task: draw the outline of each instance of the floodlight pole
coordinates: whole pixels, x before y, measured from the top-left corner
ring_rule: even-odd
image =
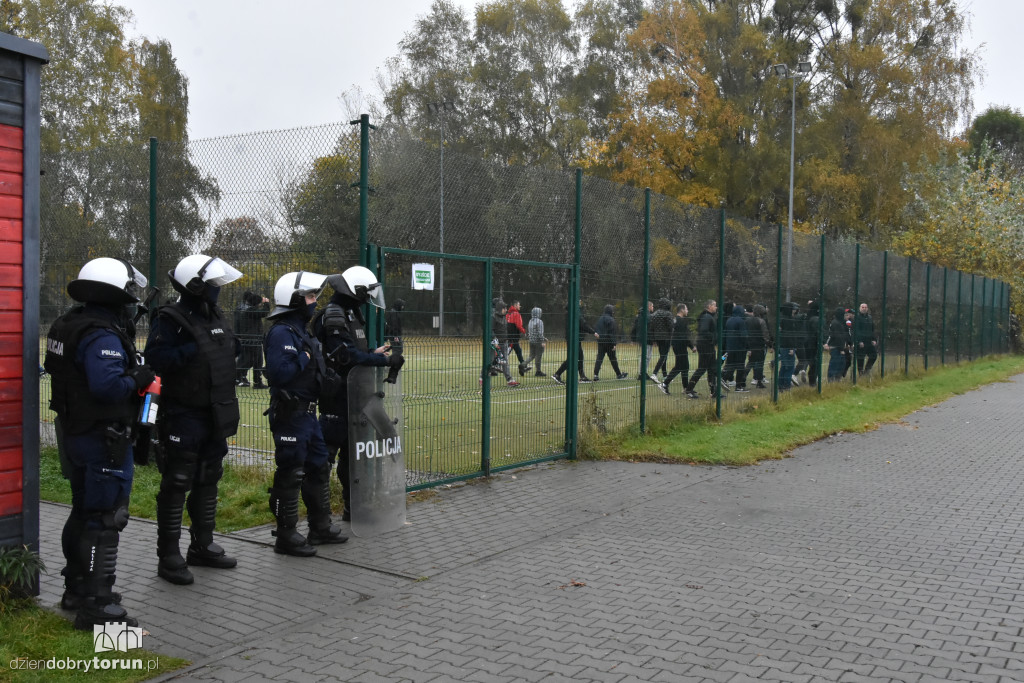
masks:
[[[427,102],[428,112],[440,114],[440,173],[439,178],[440,184],[439,239],[439,250],[441,254],[445,253],[444,238],[444,160],[445,126],[445,112],[450,109],[454,109],[454,102],[450,101]],[[444,302],[443,286],[444,282],[444,259],[440,258],[439,263],[438,281],[439,285],[439,336],[443,336]]]
[[[791,96],[791,140],[788,209],[787,249],[786,280],[785,286],[787,302],[791,300],[791,278],[793,239],[793,217],[795,162],[795,92],[796,80],[806,73],[810,72],[811,66],[810,62],[799,62],[794,68],[784,64],[778,64],[773,67],[777,76],[791,79],[792,83]]]
[[[795,170],[795,94],[796,74],[791,75],[792,87],[791,114],[791,139],[789,185],[788,210],[787,249],[786,278],[786,300],[791,302],[791,294],[790,290],[792,261],[793,231],[794,180]]]

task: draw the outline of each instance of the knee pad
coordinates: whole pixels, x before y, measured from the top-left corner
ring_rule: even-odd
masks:
[[[104,533],[111,532],[116,533],[121,531],[127,526],[130,516],[127,504],[122,503],[115,509],[105,513],[100,516],[100,521]]]
[[[306,480],[313,484],[321,484],[330,480],[331,467],[332,463],[328,462],[322,465],[311,468],[306,472]]]
[[[186,492],[191,489],[197,468],[198,454],[194,452],[171,448],[166,450],[166,460],[161,483],[161,489],[168,488],[178,492]]]
[[[196,475],[196,482],[197,486],[208,486],[215,485],[219,482],[223,475],[223,468],[222,459],[218,459],[205,461],[198,463]]]
[[[280,469],[275,472],[274,479],[274,488],[280,490],[299,489],[305,476],[305,472],[303,468],[292,468],[290,469]]]

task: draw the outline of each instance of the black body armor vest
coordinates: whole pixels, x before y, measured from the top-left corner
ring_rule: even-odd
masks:
[[[165,400],[187,407],[203,408],[218,404],[232,403],[238,405],[235,393],[235,336],[225,322],[218,309],[212,309],[212,317],[209,321],[193,315],[178,302],[158,309],[156,316],[166,316],[178,324],[190,334],[197,346],[197,355],[186,366],[162,377],[162,395]]]
[[[110,321],[90,314],[84,306],[80,305],[73,308],[55,321],[48,332],[44,368],[51,376],[51,393],[50,408],[60,416],[63,432],[70,434],[84,433],[101,424],[118,423],[126,425],[135,422],[140,399],[133,397],[118,403],[106,403],[95,400],[91,397],[85,372],[75,363],[79,344],[86,335],[95,330],[109,331],[117,336],[125,350],[128,369],[137,366],[135,343],[125,332],[112,325]]]

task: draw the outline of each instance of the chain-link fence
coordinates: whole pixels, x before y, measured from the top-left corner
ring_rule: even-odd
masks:
[[[247,291],[270,299],[276,278],[292,269],[331,273],[361,262],[380,269],[388,302],[401,300],[402,350],[408,362],[402,372],[404,435],[411,488],[459,479],[502,467],[574,454],[580,429],[613,430],[646,422],[649,416],[707,411],[707,401],[686,398],[687,381],[699,364],[692,347],[707,300],[720,303],[714,331],[718,372],[729,315],[747,320],[747,308],[766,311],[767,357],[744,368],[755,400],[777,399],[779,364],[769,350],[780,335],[779,310],[786,301],[799,305],[795,384],[819,390],[829,355],[821,353],[832,319],[851,319],[847,383],[1008,350],[1009,290],[1003,283],[816,236],[797,233],[574,172],[505,166],[417,140],[393,126],[372,130],[363,125],[340,124],[173,144],[106,148],[88,153],[43,156],[41,318],[43,329],[72,304],[63,290],[86,259],[102,255],[123,256],[149,275],[165,302],[175,299],[166,274],[182,256],[200,251],[221,257],[241,270],[246,278],[224,289],[220,303],[232,319]],[[237,389],[243,421],[230,449],[237,463],[272,463],[273,447],[264,413],[268,400],[258,361],[240,358]],[[493,365],[493,303],[516,305],[515,342],[503,364]],[[432,289],[420,289],[413,274],[421,265],[433,268]],[[739,393],[722,391],[715,410],[745,401]],[[43,377],[41,420],[46,435],[48,380]],[[543,338],[531,343],[529,332],[534,318],[543,323]],[[861,303],[870,317],[870,328],[856,328]],[[667,310],[676,338],[654,329],[664,321]],[[383,341],[383,315],[375,319],[372,332]],[[249,344],[260,344],[259,329],[245,332]],[[142,350],[148,330],[144,319],[137,330]],[[872,329],[871,337],[854,338],[854,329]],[[731,360],[724,377],[737,379]]]

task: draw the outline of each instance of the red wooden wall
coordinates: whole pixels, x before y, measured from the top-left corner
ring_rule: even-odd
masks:
[[[22,510],[22,390],[23,352],[22,339],[23,317],[23,226],[22,222],[23,170],[23,133],[22,128],[0,124],[0,516],[20,514]]]

